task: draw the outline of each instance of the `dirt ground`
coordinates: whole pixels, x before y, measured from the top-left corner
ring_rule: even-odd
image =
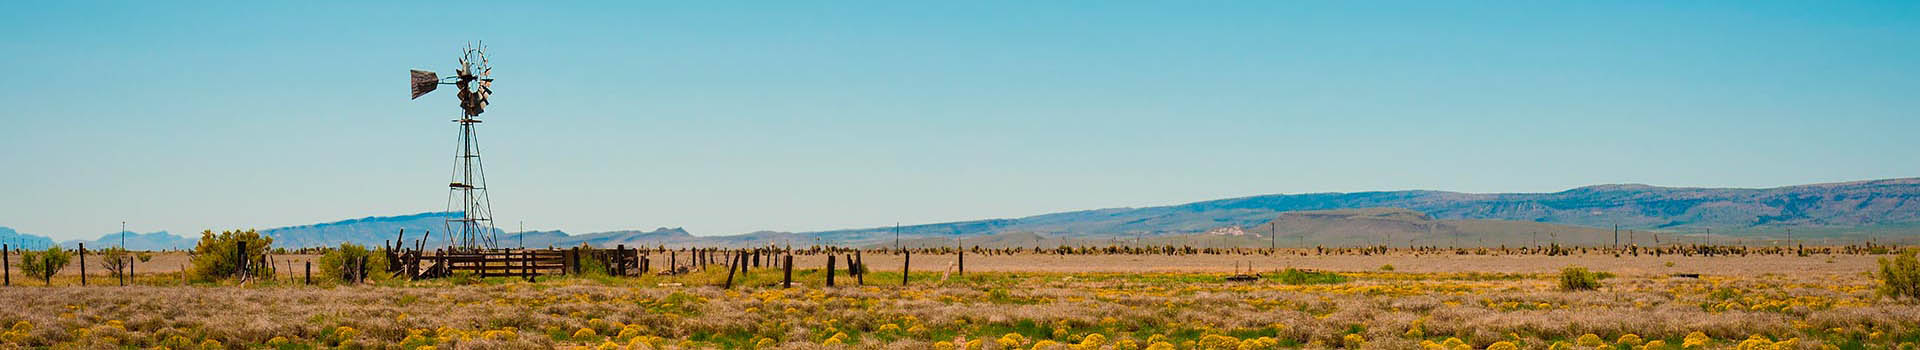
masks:
[[[1367,256],[1351,255],[1192,255],[1176,256],[1154,255],[967,255],[967,271],[1022,272],[1232,272],[1238,269],[1271,270],[1296,268],[1346,272],[1379,271],[1386,265],[1392,265],[1395,272],[1425,273],[1446,272],[1514,273],[1549,273],[1571,265],[1623,275],[1663,275],[1679,273],[1695,273],[1711,275],[1813,274],[1842,274],[1859,273],[1873,269],[1878,256],[1846,255],[1817,255],[1805,257],[1772,255],[1697,257],[1671,255],[1656,257],[1649,255],[1616,257],[1609,255],[1542,256],[1538,255],[1424,255],[1396,254]],[[135,271],[140,274],[178,272],[191,264],[185,253],[161,253],[148,262],[136,264]],[[916,271],[940,271],[954,269],[955,255],[919,255],[912,256],[912,269]],[[870,269],[878,271],[899,271],[901,256],[889,254],[862,254]],[[318,257],[314,255],[275,255],[272,259],[286,271],[299,271],[303,264]],[[804,269],[825,267],[825,255],[797,255],[795,259],[796,268]],[[90,256],[86,269],[89,276],[106,276],[105,270]],[[78,275],[81,270],[77,261],[61,271],[60,275]],[[666,264],[668,259],[664,256],[652,258],[653,264]],[[678,255],[680,265],[688,262],[685,254]],[[845,261],[836,264],[844,269]],[[13,271],[18,278],[18,266]]]

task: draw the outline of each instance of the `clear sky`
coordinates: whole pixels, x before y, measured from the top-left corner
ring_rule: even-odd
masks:
[[[1920,175],[1920,1],[1449,2],[1249,1],[678,2],[658,3],[171,2],[0,1],[0,226],[62,239],[99,237],[126,221],[134,231],[258,228],[443,210],[456,137],[456,98],[446,91],[408,101],[406,69],[450,70],[463,43],[486,40],[499,82],[480,134],[497,215],[504,229],[561,229],[575,233],[668,226],[708,235],[765,230],[800,231],[1019,216],[1066,210],[1159,205],[1257,194],[1412,189],[1476,192],[1549,192],[1602,182],[1749,188]]]

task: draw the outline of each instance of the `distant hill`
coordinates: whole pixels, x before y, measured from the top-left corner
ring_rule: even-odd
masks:
[[[1264,195],[1156,207],[1100,209],[1046,214],[1012,219],[994,219],[906,226],[898,228],[907,237],[950,237],[987,235],[1003,232],[1030,232],[1051,237],[1152,236],[1193,234],[1224,227],[1250,228],[1265,224],[1283,212],[1367,208],[1401,208],[1425,213],[1436,218],[1514,221],[1606,228],[1611,240],[1611,227],[1616,224],[1625,229],[1712,233],[1732,236],[1777,235],[1786,228],[1837,235],[1880,234],[1913,235],[1920,218],[1920,178],[1882,180],[1794,186],[1763,189],[1675,188],[1640,185],[1600,185],[1549,193],[1479,194],[1436,191],[1409,191]],[[806,233],[839,241],[869,244],[892,241],[893,226]]]
[[[1498,220],[1438,220],[1426,214],[1406,209],[1388,208],[1359,209],[1283,212],[1273,221],[1245,230],[1252,236],[1290,240],[1289,246],[1295,246],[1302,242],[1335,246],[1386,244],[1393,246],[1523,246],[1532,244],[1536,233],[1539,245],[1553,243],[1583,245],[1612,244],[1613,230],[1535,222]]]
[[[0,240],[13,249],[44,249],[54,244],[53,240],[47,237],[17,232],[13,229],[8,227],[0,226]]]
[[[142,233],[127,232],[124,237],[125,247],[132,250],[164,250],[193,249],[199,236],[189,238],[171,234],[165,231]],[[79,243],[85,243],[89,250],[94,250],[121,246],[123,238],[120,233],[110,233],[102,236],[98,239],[89,241],[77,240],[61,241],[60,246],[71,249],[77,248]]]
[[[1494,220],[1439,220],[1420,212],[1394,208],[1367,208],[1359,209],[1283,212],[1269,222],[1251,227],[1226,226],[1200,233],[1149,236],[1085,235],[1070,237],[1049,237],[1029,232],[1004,233],[960,238],[917,238],[904,240],[902,245],[909,247],[950,247],[954,246],[996,248],[1021,247],[1055,247],[1061,245],[1179,245],[1201,247],[1249,247],[1354,246],[1388,244],[1398,247],[1413,245],[1424,246],[1523,246],[1531,244],[1537,232],[1539,245],[1553,243],[1587,245],[1611,244],[1613,230],[1533,222]],[[891,241],[868,245],[872,247],[892,247]],[[1643,245],[1653,242],[1650,237],[1642,236]]]
[[[410,242],[426,237],[428,249],[449,245],[447,219],[458,219],[463,214],[456,212],[431,212],[410,215],[379,217],[369,217],[309,225],[275,228],[261,231],[262,234],[274,238],[276,247],[296,248],[301,247],[335,246],[345,241],[372,247],[376,247],[397,239]],[[490,233],[495,236],[503,236],[499,229]]]
[[[1396,247],[1409,240],[1426,245],[1516,244],[1540,231],[1543,240],[1590,244],[1611,241],[1613,225],[1629,230],[1730,237],[1780,237],[1789,229],[1804,238],[1920,237],[1920,177],[1757,189],[1660,187],[1634,184],[1589,186],[1551,193],[1482,194],[1416,190],[1406,191],[1261,195],[1155,207],[1094,209],[1019,217],[901,226],[897,229],[904,244],[950,245],[956,238],[993,244],[1033,240],[1067,242],[1184,242],[1190,245],[1259,246],[1260,241],[1273,244],[1266,232],[1280,229],[1280,238],[1326,245],[1370,244],[1391,235]],[[506,246],[557,247],[587,244],[598,246],[732,246],[831,244],[845,246],[884,246],[894,244],[894,226],[796,233],[766,231],[724,236],[698,236],[679,228],[601,232],[577,235],[556,231],[529,232],[523,237],[497,230],[490,233]],[[446,220],[461,214],[443,212],[366,218],[265,230],[280,247],[309,247],[352,242],[373,247],[397,238],[402,228],[409,242],[430,231],[429,248],[446,245]],[[0,228],[0,236],[35,237]]]

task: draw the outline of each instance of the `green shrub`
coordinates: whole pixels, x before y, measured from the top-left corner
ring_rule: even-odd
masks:
[[[1586,268],[1580,267],[1567,267],[1562,270],[1560,277],[1559,284],[1562,289],[1572,291],[1591,290],[1595,290],[1602,286],[1599,280],[1603,276],[1598,273],[1589,272]]]
[[[1314,284],[1333,284],[1342,283],[1347,281],[1347,277],[1334,273],[1304,270],[1293,268],[1289,268],[1279,273],[1278,280],[1282,283],[1291,285]]]
[[[1386,264],[1378,268],[1382,271],[1394,271],[1395,267],[1390,264]]]
[[[1920,261],[1916,261],[1915,253],[1911,250],[1892,259],[1884,258],[1878,259],[1879,269],[1877,277],[1883,282],[1879,290],[1881,294],[1891,297],[1899,297],[1920,298]]]
[[[388,279],[390,275],[386,270],[388,263],[385,255],[368,249],[360,245],[349,243],[342,243],[338,248],[330,249],[319,258],[318,263],[322,273],[326,278],[342,282],[366,280],[378,281]],[[367,275],[360,275],[364,270]]]
[[[269,277],[272,273],[263,266],[267,252],[273,241],[271,237],[262,236],[253,230],[239,231],[226,231],[216,234],[206,229],[192,252],[192,277],[198,281],[214,281],[229,278],[241,277],[241,268],[243,260],[249,268],[247,272],[253,277]],[[238,251],[240,242],[246,242],[246,252]]]
[[[44,251],[39,252],[31,251],[23,251],[19,269],[28,276],[40,278],[49,285],[53,275],[70,263],[73,254],[64,250],[57,246],[50,246]]]

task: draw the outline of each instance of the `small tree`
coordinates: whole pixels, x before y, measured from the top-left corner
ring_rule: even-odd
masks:
[[[51,246],[41,252],[27,251],[23,252],[20,270],[30,276],[41,278],[47,285],[51,284],[51,277],[71,262],[72,254],[57,246]]]
[[[205,230],[192,253],[192,274],[197,281],[211,281],[236,277],[268,277],[272,272],[259,265],[264,261],[269,248],[273,241],[271,237],[262,236],[253,230],[239,231],[225,231],[216,235],[210,230]],[[245,242],[245,251],[238,251],[241,242]]]
[[[1893,259],[1883,258],[1878,259],[1879,269],[1876,277],[1882,280],[1882,285],[1879,290],[1881,294],[1896,298],[1902,297],[1915,298],[1920,298],[1920,260],[1916,260],[1915,251],[1909,251]]]
[[[129,269],[135,260],[142,262],[150,261],[152,257],[150,253],[134,253],[122,247],[113,247],[107,249],[98,251],[100,258],[100,266],[105,269],[113,276],[119,277]]]

